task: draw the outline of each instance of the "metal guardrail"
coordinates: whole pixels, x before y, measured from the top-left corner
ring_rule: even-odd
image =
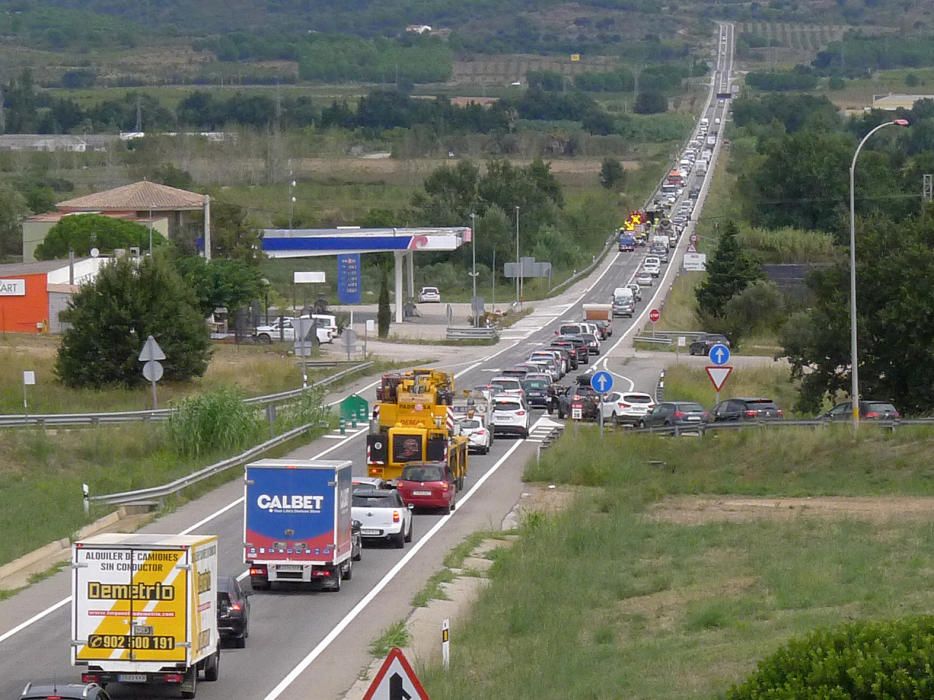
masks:
[[[632,341],[641,343],[670,346],[673,343],[672,339],[668,338],[649,336],[634,336]]]
[[[811,428],[825,429],[831,426],[846,426],[850,421],[834,421],[823,419],[777,419],[775,420],[758,420],[706,423],[696,425],[656,426],[643,428],[627,428],[627,433],[636,434],[653,434],[679,436],[703,434],[707,432],[728,431],[746,429]],[[901,427],[920,426],[934,426],[934,417],[913,419],[861,421],[860,426],[894,431]]]
[[[216,463],[164,485],[123,492],[93,496],[86,496],[85,500],[91,503],[114,505],[130,505],[155,500],[160,500],[181,490],[233,467],[241,465],[268,450],[292,439],[315,427],[325,427],[325,424],[307,424],[288,431],[256,446],[238,455]]]
[[[165,421],[177,410],[172,408],[150,410],[87,413],[29,414],[0,415],[0,428],[31,426],[96,426],[102,424],[114,424],[143,421]],[[300,396],[307,388],[300,388],[276,393],[244,399],[244,403],[251,405],[267,405],[290,401]],[[350,374],[369,368],[374,362],[365,362],[345,369],[311,384],[308,388],[325,386]]]
[[[497,340],[499,336],[498,330],[493,327],[448,327],[446,333],[446,340],[459,340],[482,339]]]

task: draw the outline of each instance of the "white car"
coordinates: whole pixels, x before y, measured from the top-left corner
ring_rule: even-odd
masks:
[[[492,425],[495,434],[506,434],[517,435],[522,438],[528,438],[531,418],[530,412],[522,397],[500,394],[495,397],[493,402]]]
[[[437,287],[422,287],[418,295],[418,303],[440,303],[441,301],[440,293]]]
[[[490,383],[494,386],[498,388],[500,393],[495,396],[507,395],[521,398],[524,394],[520,380],[515,377],[509,377],[503,376],[493,378]]]
[[[653,277],[649,272],[643,271],[636,276],[635,281],[640,287],[649,287],[653,286]]]
[[[413,519],[412,510],[405,505],[400,494],[395,490],[359,489],[352,492],[352,519],[361,522],[361,534],[364,539],[381,539],[388,540],[397,548],[403,548],[406,542],[411,542],[413,534]]]
[[[618,425],[625,424],[637,426],[642,418],[655,406],[655,402],[650,394],[636,392],[612,392],[606,395],[601,405],[604,421],[612,421]]]
[[[253,334],[254,339],[259,342],[268,344],[281,339],[285,342],[295,342],[295,334],[294,319],[289,317],[284,317],[275,320],[272,324],[257,326]],[[333,337],[331,329],[315,321],[315,332],[319,343],[333,343]]]
[[[492,446],[493,440],[493,432],[486,427],[483,420],[480,416],[465,417],[460,421],[461,433],[468,438],[468,449],[483,454],[487,454]]]

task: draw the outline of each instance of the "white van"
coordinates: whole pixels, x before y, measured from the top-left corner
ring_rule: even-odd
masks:
[[[622,287],[614,289],[612,297],[614,302],[619,302],[624,301],[634,303],[634,299],[633,290],[628,287]]]

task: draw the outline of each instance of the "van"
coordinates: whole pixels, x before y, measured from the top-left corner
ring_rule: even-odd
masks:
[[[621,302],[629,302],[634,303],[633,290],[628,287],[621,287],[614,289],[612,297],[614,305]]]

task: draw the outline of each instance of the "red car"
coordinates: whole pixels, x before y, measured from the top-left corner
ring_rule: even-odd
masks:
[[[397,489],[406,505],[411,505],[416,508],[438,508],[443,509],[448,513],[454,512],[456,505],[456,481],[447,464],[443,462],[429,462],[427,463],[410,463],[405,466],[400,478],[396,482]]]

